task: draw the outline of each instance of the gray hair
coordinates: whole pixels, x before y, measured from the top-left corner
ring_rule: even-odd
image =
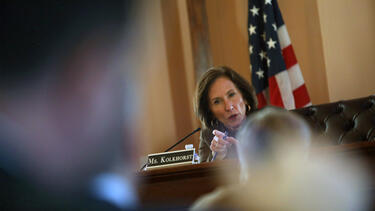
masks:
[[[280,108],[272,107],[267,107],[250,115],[239,131],[237,137],[240,143],[237,146],[241,168],[241,177],[246,180],[248,176],[248,170],[257,165],[261,165],[269,160],[277,159],[277,151],[282,147],[299,147],[302,151],[306,151],[305,155],[307,155],[311,140],[311,130],[306,122],[301,117]]]

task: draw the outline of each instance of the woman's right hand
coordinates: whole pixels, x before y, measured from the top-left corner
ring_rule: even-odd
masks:
[[[216,153],[217,153],[216,158],[221,160],[224,159],[227,154],[229,148],[232,147],[233,144],[237,144],[238,142],[235,138],[226,136],[226,134],[218,130],[214,130],[213,132],[214,136],[213,140],[211,142],[210,148],[213,154]]]

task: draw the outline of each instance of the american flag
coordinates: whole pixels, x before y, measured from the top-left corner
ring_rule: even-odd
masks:
[[[248,24],[249,40],[249,47],[252,77],[252,82],[256,92],[258,100],[258,107],[261,108],[269,104],[288,109],[288,110],[307,106],[312,104],[310,100],[299,65],[296,58],[289,36],[276,0],[249,0]]]

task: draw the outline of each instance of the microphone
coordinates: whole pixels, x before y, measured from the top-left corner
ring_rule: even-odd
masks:
[[[189,134],[187,135],[177,142],[172,146],[170,147],[166,150],[163,152],[167,152],[169,151],[182,142],[186,139],[190,137],[192,135],[201,130],[202,129],[198,127],[198,128],[193,131]]]
[[[197,132],[201,130],[201,128],[199,127],[193,131],[192,132],[181,139],[173,145],[164,151],[164,152],[168,152],[169,151],[182,142]],[[141,172],[147,165],[147,161],[146,164],[144,164],[140,170]]]

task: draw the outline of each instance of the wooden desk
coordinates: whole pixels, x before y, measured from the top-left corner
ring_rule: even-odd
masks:
[[[219,161],[211,163],[206,163],[196,164],[149,170],[138,173],[139,183],[139,196],[142,204],[167,203],[173,203],[185,205],[190,204],[203,194],[213,191],[217,187],[224,184],[222,176],[223,174],[223,170],[230,166],[234,167],[232,174],[238,176],[237,168],[238,171],[237,161],[233,160],[227,160],[223,161]]]
[[[217,187],[224,184],[221,176],[223,173],[222,171],[230,166],[234,167],[231,173],[233,178],[238,177],[238,166],[236,161],[232,160],[226,160],[212,163],[206,163],[191,165],[173,167],[160,169],[149,170],[138,173],[139,183],[139,192],[140,202],[143,204],[156,204],[154,203],[168,204],[189,205],[201,195],[212,191]],[[362,157],[364,161],[369,167],[371,175],[375,177],[375,143],[359,143],[357,144],[351,144],[323,147],[313,149],[314,153],[336,153],[338,155]],[[368,188],[375,191],[375,184]]]

